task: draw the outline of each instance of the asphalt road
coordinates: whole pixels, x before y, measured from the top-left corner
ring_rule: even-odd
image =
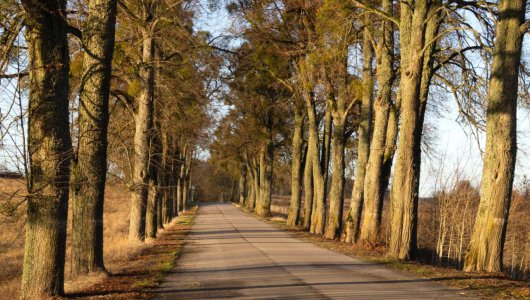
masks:
[[[229,204],[216,203],[201,205],[196,219],[176,268],[169,274],[159,290],[158,299],[457,299],[462,297],[460,292],[437,283],[379,265],[365,262],[320,248],[310,243],[299,240],[241,211]]]

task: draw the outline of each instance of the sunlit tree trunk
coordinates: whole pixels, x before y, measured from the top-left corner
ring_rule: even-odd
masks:
[[[157,229],[158,207],[157,205],[159,201],[161,193],[160,185],[161,185],[160,179],[162,174],[161,163],[161,155],[162,149],[158,121],[157,124],[155,131],[151,139],[150,148],[149,170],[150,174],[149,176],[148,195],[146,214],[146,237],[151,239],[156,238]]]
[[[516,120],[518,81],[518,76],[524,32],[522,28],[525,18],[526,0],[501,0],[499,4],[499,14],[497,19],[493,61],[488,93],[486,140],[486,148],[483,159],[484,163],[481,186],[481,197],[477,216],[468,250],[465,259],[464,271],[483,271],[494,272],[501,271],[503,266],[503,250],[511,198],[517,148],[516,139]]]
[[[363,58],[362,81],[363,93],[362,97],[360,123],[357,131],[358,135],[357,156],[358,157],[349,211],[346,220],[345,233],[345,241],[349,243],[355,242],[358,236],[364,200],[364,186],[366,170],[366,166],[370,149],[370,140],[372,124],[373,96],[373,83],[374,85],[372,65],[374,53],[370,38],[370,27],[366,26],[364,30],[363,43]],[[366,22],[371,21],[367,17]]]
[[[134,241],[143,241],[145,237],[145,222],[148,194],[148,187],[150,179],[149,164],[149,145],[151,133],[153,126],[154,84],[154,67],[153,63],[154,53],[154,45],[153,28],[151,28],[152,16],[152,12],[147,12],[149,21],[141,31],[143,44],[142,51],[142,63],[140,69],[140,76],[143,80],[143,89],[137,100],[138,106],[135,118],[134,150],[133,183],[131,194],[131,205],[129,229],[129,240]]]
[[[62,295],[64,291],[64,272],[70,171],[71,143],[69,128],[69,51],[66,25],[62,13],[66,8],[66,0],[45,1],[23,0],[22,4],[25,12],[26,36],[30,61],[28,126],[28,140],[30,167],[27,206],[27,218],[25,232],[25,247],[21,291],[21,299],[39,299]]]
[[[364,189],[364,202],[363,219],[360,231],[360,239],[375,243],[379,237],[381,225],[383,203],[384,197],[388,182],[383,175],[385,160],[389,158],[390,164],[394,153],[386,155],[387,150],[387,146],[392,148],[396,145],[389,140],[389,144],[387,144],[387,134],[395,135],[392,131],[395,125],[388,122],[394,122],[395,112],[391,113],[391,107],[393,70],[392,68],[393,36],[392,24],[386,20],[382,20],[381,37],[377,46],[376,53],[377,60],[376,71],[378,86],[378,92],[373,106],[374,112],[373,131],[370,146],[370,150],[366,170]],[[382,4],[382,10],[392,15],[392,0],[384,0]]]
[[[254,157],[247,157],[247,165],[249,166],[251,183],[252,188],[251,189],[251,196],[249,197],[249,201],[247,202],[247,206],[246,208],[251,211],[254,210],[257,204],[259,196],[260,187],[259,172],[259,168],[257,163],[256,162]]]
[[[105,272],[103,257],[103,209],[107,162],[107,131],[109,116],[108,108],[111,72],[111,64],[114,46],[114,40],[116,17],[116,0],[90,0],[88,4],[88,13],[83,30],[83,45],[86,52],[83,58],[83,72],[80,89],[79,99],[77,151],[72,163],[72,207],[73,211],[72,230],[72,260],[71,271],[73,276],[96,272]]]
[[[193,151],[188,151],[186,158],[185,179],[183,185],[183,211],[187,210],[192,200],[190,196],[191,192],[192,169],[193,155]]]
[[[344,190],[345,180],[344,176],[345,164],[344,156],[345,152],[345,111],[341,110],[336,116],[333,116],[333,134],[332,138],[333,158],[332,168],[333,172],[330,193],[330,202],[329,215],[326,228],[325,237],[329,239],[333,239],[340,236],[340,233],[342,229],[342,220],[344,201]]]
[[[307,160],[311,160],[313,180],[313,207],[311,217],[311,221],[310,232],[316,234],[323,234],[324,232],[326,210],[325,209],[325,178],[320,161],[319,152],[319,146],[318,129],[313,96],[307,94],[305,98],[309,124],[308,153]],[[326,153],[325,149],[322,153]]]
[[[303,221],[302,225],[305,230],[310,230],[311,222],[311,218],[313,205],[314,187],[313,181],[312,166],[311,153],[309,153],[309,148],[310,147],[306,146],[305,156],[306,156],[305,160],[304,173],[304,210]]]
[[[397,148],[396,164],[391,193],[390,232],[389,256],[400,259],[410,259],[415,256],[417,245],[417,220],[419,179],[421,160],[421,141],[425,108],[429,85],[431,64],[430,55],[437,42],[433,40],[437,34],[440,22],[440,1],[435,1],[428,3],[421,1],[415,1],[415,6],[400,5],[401,14],[400,32],[401,58],[402,68],[400,85],[401,107],[401,125],[399,142]]]
[[[247,169],[245,164],[241,163],[240,169],[239,186],[239,205],[242,206],[245,204],[245,200],[247,196],[247,189],[246,191],[247,183]]]
[[[269,133],[269,137],[262,147],[260,151],[260,199],[256,206],[256,213],[260,216],[269,216],[272,199],[271,195],[272,191],[272,181],[273,155],[274,149],[271,132]]]
[[[291,188],[290,206],[287,221],[287,226],[294,227],[298,225],[300,221],[300,211],[302,191],[303,169],[304,165],[303,158],[303,133],[304,121],[303,106],[301,107],[297,107],[295,113],[294,128],[292,144]]]

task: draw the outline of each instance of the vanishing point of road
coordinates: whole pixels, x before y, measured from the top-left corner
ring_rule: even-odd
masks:
[[[174,270],[170,272],[159,290],[158,299],[458,299],[462,297],[458,290],[396,270],[363,261],[330,251],[292,237],[289,233],[279,230],[241,211],[230,204],[214,203],[201,204],[194,224],[184,246],[183,252]]]

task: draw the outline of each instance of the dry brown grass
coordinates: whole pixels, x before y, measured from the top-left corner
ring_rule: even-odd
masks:
[[[17,206],[24,198],[24,180],[12,179],[0,179],[0,205],[2,214],[0,218],[0,271],[0,299],[18,299],[20,280],[22,270],[24,239],[25,207],[23,203]],[[117,271],[121,263],[139,255],[146,246],[140,243],[130,243],[127,239],[128,222],[130,205],[126,188],[122,185],[115,184],[107,186],[104,210],[104,254],[106,267],[112,273]],[[69,242],[67,242],[66,273],[67,280],[65,288],[67,292],[73,292],[101,281],[105,278],[101,276],[82,278],[75,281],[70,280],[70,259]],[[70,236],[71,225],[71,211],[69,217],[68,236]]]
[[[14,179],[0,179],[0,254],[0,298],[4,299],[16,299],[19,293],[20,277],[22,273],[23,250],[24,244],[24,233],[23,229],[25,222],[25,217],[24,213],[25,205],[20,203],[23,201],[23,196],[25,193],[25,184],[22,180]]]

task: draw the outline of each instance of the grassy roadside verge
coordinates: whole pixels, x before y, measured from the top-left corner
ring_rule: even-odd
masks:
[[[82,289],[68,295],[68,298],[81,299],[150,299],[153,295],[153,290],[157,288],[162,282],[166,274],[173,269],[178,259],[183,248],[185,239],[193,224],[195,216],[197,210],[197,206],[194,207],[185,212],[180,214],[174,221],[158,234],[157,239],[149,243],[140,254],[121,264],[119,271],[114,273],[97,284]]]
[[[289,232],[295,238],[312,243],[320,247],[339,253],[366,261],[375,263],[408,272],[420,277],[429,279],[451,287],[462,289],[462,293],[467,296],[478,297],[486,299],[530,299],[530,282],[525,282],[512,280],[503,273],[495,274],[473,273],[468,273],[452,268],[431,265],[413,261],[407,261],[403,262],[389,259],[384,256],[385,248],[381,246],[377,247],[370,245],[346,244],[336,240],[328,240],[320,236],[313,235],[300,228],[288,228],[285,223],[285,218],[276,216],[274,217],[262,218],[252,215],[268,223],[281,230]],[[251,215],[251,213],[235,205],[245,212]]]

